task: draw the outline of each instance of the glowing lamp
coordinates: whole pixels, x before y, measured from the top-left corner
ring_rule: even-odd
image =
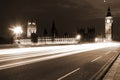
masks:
[[[22,28],[20,27],[22,26],[18,26],[14,28],[13,27],[13,32],[16,34],[22,34],[23,32]]]
[[[76,38],[76,40],[80,40],[81,39],[81,35],[77,35]]]

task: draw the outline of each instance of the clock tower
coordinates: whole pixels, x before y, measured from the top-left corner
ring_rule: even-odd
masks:
[[[112,29],[113,17],[112,18],[110,7],[108,7],[107,14],[105,18],[105,33],[106,41],[112,41]]]
[[[32,33],[35,33],[36,35],[37,27],[35,22],[30,22],[29,20],[27,27],[27,38],[30,38]]]

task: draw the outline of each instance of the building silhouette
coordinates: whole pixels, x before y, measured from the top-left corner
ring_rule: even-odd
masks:
[[[95,37],[95,28],[93,27],[85,27],[87,28],[82,28],[78,29],[77,34],[80,34],[82,37],[82,39],[80,40],[85,41],[94,41]]]

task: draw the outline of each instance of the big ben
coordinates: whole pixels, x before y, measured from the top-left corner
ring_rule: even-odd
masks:
[[[112,30],[113,18],[111,14],[110,6],[109,8],[108,6],[107,14],[105,18],[105,36],[107,41],[112,41]]]

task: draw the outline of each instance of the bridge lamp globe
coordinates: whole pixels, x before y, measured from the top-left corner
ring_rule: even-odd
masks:
[[[81,35],[77,34],[79,35],[76,35],[76,40],[80,40],[81,39]]]

